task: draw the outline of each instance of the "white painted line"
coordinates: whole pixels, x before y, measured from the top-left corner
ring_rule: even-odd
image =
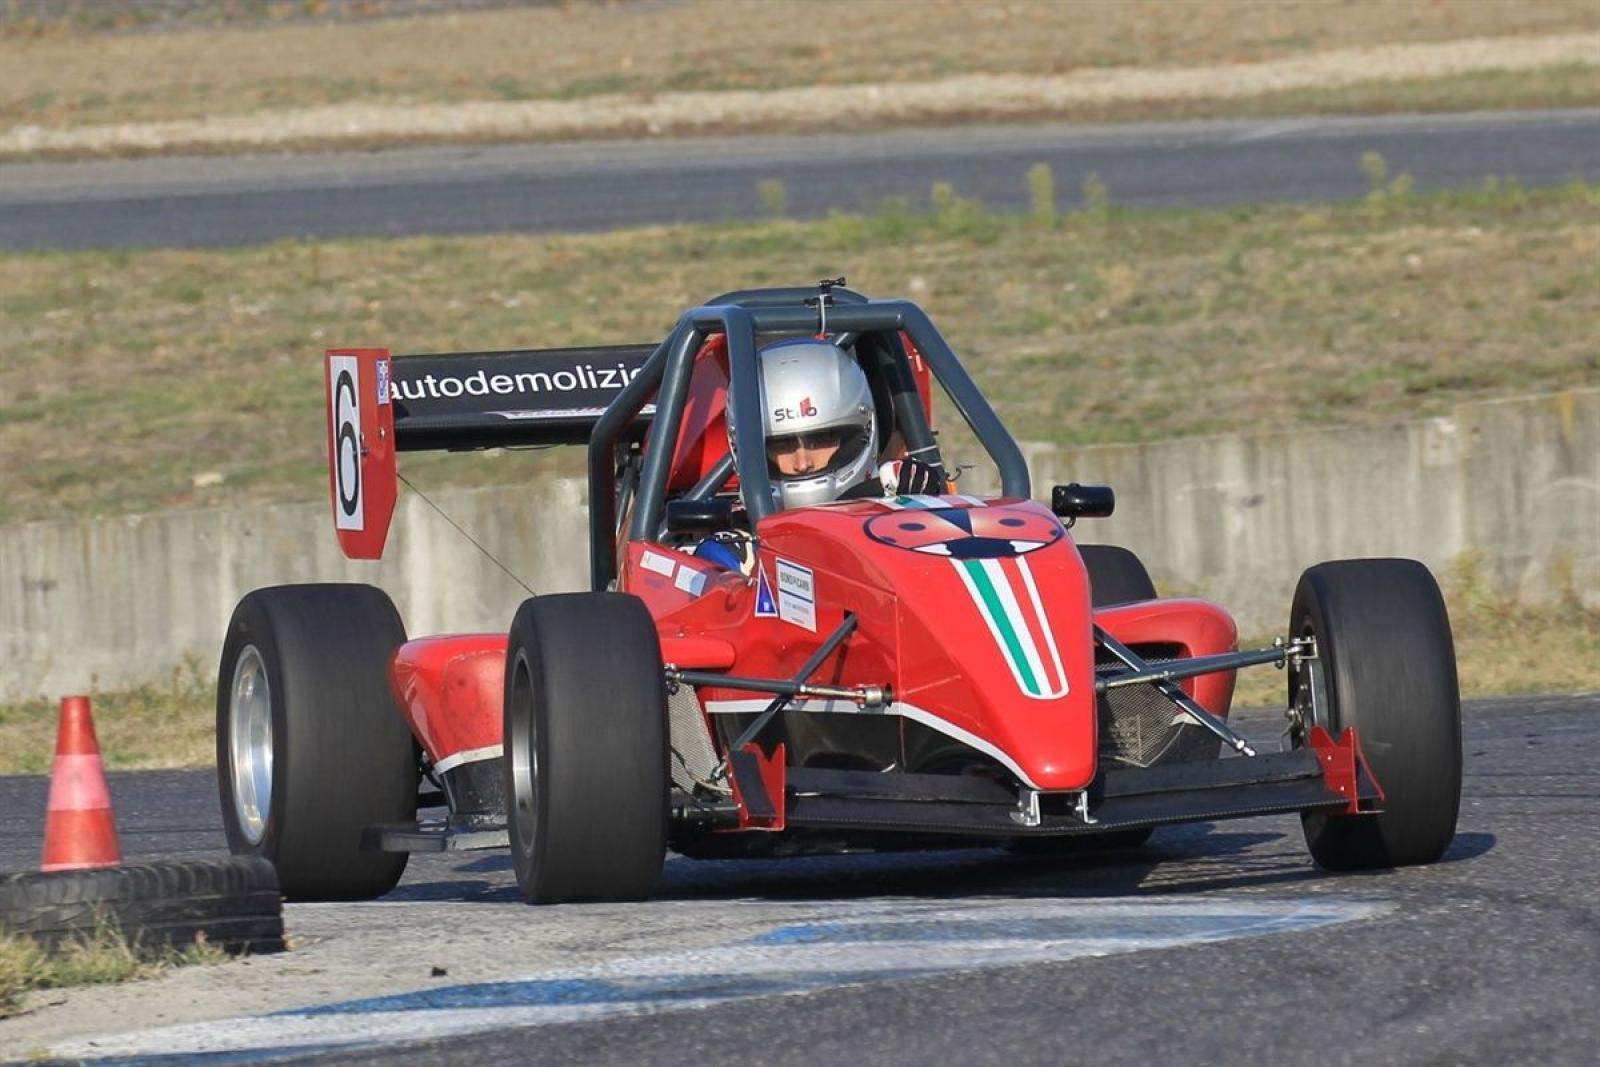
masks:
[[[434,770],[441,774],[457,766],[467,763],[500,758],[503,753],[503,745],[498,744],[475,749],[463,750],[450,755],[438,761],[434,766]]]
[[[1346,901],[1293,902],[1250,898],[1208,898],[1199,900],[1133,901],[1098,899],[832,902],[813,919],[777,926],[758,936],[709,947],[530,975],[521,979],[439,988],[258,1016],[160,1028],[60,1044],[49,1050],[57,1057],[92,1059],[151,1055],[269,1055],[289,1049],[371,1046],[497,1029],[556,1025],[606,1017],[694,1010],[726,1002],[990,968],[1022,966],[1285,932],[1372,917],[1390,910],[1389,905]]]

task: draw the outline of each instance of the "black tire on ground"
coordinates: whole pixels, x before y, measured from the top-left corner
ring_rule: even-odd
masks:
[[[1315,636],[1326,711],[1320,724],[1336,737],[1347,727],[1355,727],[1366,759],[1386,797],[1379,815],[1304,815],[1303,822],[1307,844],[1318,865],[1330,869],[1373,869],[1434,862],[1441,857],[1454,836],[1460,798],[1462,767],[1459,696],[1452,633],[1443,600],[1434,578],[1421,563],[1403,559],[1358,559],[1319,564],[1303,573],[1294,596],[1290,622],[1291,636]],[[1290,707],[1306,703],[1318,666],[1289,671]]]
[[[102,926],[115,928],[142,950],[187,947],[202,933],[208,943],[234,951],[270,952],[283,949],[282,907],[277,879],[272,865],[257,857],[232,857],[228,859],[162,862],[91,870],[0,875],[0,931],[27,936],[50,948],[73,938],[92,936]]]
[[[388,661],[406,637],[401,619],[385,592],[363,584],[277,586],[252,592],[236,607],[223,649],[218,690],[217,760],[224,828],[233,853],[262,856],[273,863],[284,895],[292,900],[353,900],[380,897],[399,881],[408,856],[361,850],[362,831],[371,824],[414,820],[419,773],[412,735],[394,703],[387,677]],[[229,711],[237,669],[249,648],[258,652],[270,695],[270,798],[258,838],[253,840],[244,822],[234,783]]]
[[[667,725],[663,667],[656,627],[641,600],[623,593],[581,593],[540,596],[524,601],[510,628],[504,709],[505,770],[511,852],[518,885],[529,903],[642,900],[659,880],[667,844],[669,785]]]
[[[1157,593],[1144,565],[1133,552],[1120,546],[1104,545],[1077,545],[1090,579],[1092,607],[1099,608],[1118,604],[1155,598]]]

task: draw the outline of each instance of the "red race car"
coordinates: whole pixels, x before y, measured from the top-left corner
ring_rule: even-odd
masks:
[[[1371,868],[1436,861],[1454,836],[1461,777],[1459,705],[1451,631],[1436,583],[1419,563],[1391,558],[1320,563],[1301,576],[1284,636],[1265,649],[1240,651],[1231,616],[1205,599],[1158,598],[1142,563],[1124,548],[1075,544],[1073,522],[1112,512],[1109,487],[1059,485],[1039,504],[1019,448],[922,309],[829,284],[729,293],[685,313],[661,345],[396,357],[374,349],[329,351],[326,361],[331,493],[338,540],[351,558],[380,557],[397,494],[397,451],[588,443],[591,592],[530,597],[502,632],[409,638],[389,597],[370,585],[295,585],[255,590],[237,605],[224,645],[218,689],[218,766],[223,816],[232,850],[270,858],[291,899],[371,898],[396,885],[410,851],[510,847],[518,884],[530,903],[641,899],[653,891],[669,848],[687,856],[767,855],[1010,841],[1029,848],[1138,845],[1160,824],[1299,811],[1312,857],[1325,868]],[[856,409],[885,462],[840,499],[792,507],[777,486],[772,427],[816,408],[809,394],[786,409],[763,374],[769,348],[803,341],[835,353],[848,380],[866,382]],[[1281,751],[1257,752],[1227,724],[1236,670],[1270,663],[1287,669],[1287,730]],[[959,492],[932,426],[934,382],[992,466],[998,496]]]

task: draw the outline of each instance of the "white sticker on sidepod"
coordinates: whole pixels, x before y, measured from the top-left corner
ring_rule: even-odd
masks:
[[[673,584],[676,588],[693,596],[698,596],[704,588],[708,578],[705,573],[694,570],[685,564],[680,566]]]
[[[812,569],[781,559],[776,559],[778,614],[781,619],[813,632],[817,630],[816,617],[816,602],[814,576]]]
[[[674,560],[667,556],[646,550],[642,555],[640,564],[643,569],[669,577],[673,574],[676,565]]]

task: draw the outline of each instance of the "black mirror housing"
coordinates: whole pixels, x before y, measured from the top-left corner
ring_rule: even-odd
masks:
[[[1115,494],[1110,486],[1072,484],[1056,485],[1052,491],[1051,508],[1054,514],[1063,519],[1091,518],[1108,517],[1113,513],[1115,505]]]
[[[677,499],[668,501],[665,506],[665,523],[668,532],[686,534],[708,534],[731,528],[733,517],[733,500],[723,497],[710,497],[703,499]]]

